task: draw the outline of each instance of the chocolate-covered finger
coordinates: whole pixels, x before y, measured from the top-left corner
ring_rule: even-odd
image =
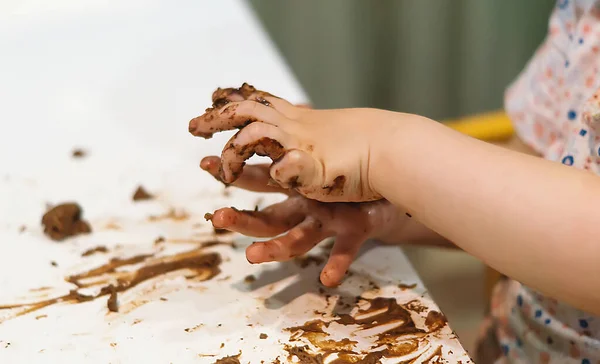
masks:
[[[259,164],[255,165],[249,165],[244,168],[243,172],[239,178],[230,185],[254,192],[279,193],[290,195],[294,193],[290,190],[275,186],[269,184],[270,175],[269,174],[269,165],[265,164]],[[200,164],[201,168],[211,174],[215,178],[220,181],[219,171],[221,163],[220,157],[211,156],[203,158]]]
[[[309,217],[293,228],[284,235],[264,242],[260,242],[253,244],[246,249],[246,256],[249,262],[254,263],[261,263],[275,261],[285,261],[297,256],[304,254],[327,237],[320,222]]]
[[[249,124],[256,121],[277,125],[287,120],[287,118],[276,110],[263,104],[252,101],[243,101],[239,102],[232,102],[219,109],[209,109],[202,115],[191,120],[189,124],[189,130],[191,134],[209,139],[215,133],[228,130],[240,129]]]
[[[273,163],[271,167],[270,174],[273,179],[283,187],[293,189],[300,187],[305,183],[310,183],[317,172],[318,166],[313,157],[307,153],[301,150],[294,149],[287,151],[285,155],[280,159]]]
[[[274,160],[281,158],[291,143],[291,137],[280,128],[266,123],[253,123],[234,135],[229,141],[222,152],[220,177],[226,183],[231,183],[239,177],[245,164],[245,161],[255,154],[262,156],[267,156]]]
[[[367,238],[367,236],[361,235],[338,235],[335,241],[328,260],[320,275],[320,279],[323,284],[328,287],[334,287],[340,284],[345,274],[354,260],[362,244]]]
[[[214,212],[211,219],[212,223],[215,228],[234,231],[247,236],[260,237],[272,237],[283,233],[288,230],[297,223],[299,219],[294,220],[290,218],[286,219],[285,216],[278,216],[272,213],[259,211],[239,210],[232,208],[223,208]]]
[[[226,88],[224,89],[220,88],[215,91],[212,96],[213,103],[213,107],[218,108],[231,102],[249,100],[260,103],[266,106],[273,107],[281,112],[285,113],[293,107],[293,105],[283,99],[264,91],[258,90],[254,87],[244,82],[240,88]]]

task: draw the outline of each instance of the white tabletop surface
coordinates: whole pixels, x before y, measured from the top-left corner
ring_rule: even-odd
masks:
[[[211,93],[217,86],[238,86],[244,81],[298,103],[308,99],[245,3],[233,0],[205,1],[160,1],[0,0],[0,223],[0,305],[34,302],[63,295],[75,287],[63,278],[102,265],[115,256],[122,258],[144,253],[155,254],[156,259],[194,249],[213,232],[203,218],[204,213],[226,205],[248,208],[280,200],[282,196],[263,196],[233,189],[226,198],[222,186],[197,168],[200,158],[208,154],[218,154],[229,134],[220,134],[208,142],[188,135],[186,122],[209,106]],[[220,246],[205,249],[222,255],[221,273],[208,281],[188,280],[184,270],[158,277],[119,295],[120,313],[107,312],[105,296],[86,303],[59,303],[15,318],[21,308],[0,310],[0,363],[139,363],[212,363],[224,356],[240,354],[240,363],[289,362],[285,345],[306,346],[316,355],[323,351],[305,336],[295,341],[288,328],[315,319],[331,322],[340,309],[355,307],[355,296],[395,298],[409,313],[419,332],[396,339],[412,347],[402,357],[382,358],[381,363],[395,363],[405,360],[469,363],[469,358],[448,326],[432,331],[424,322],[429,312],[438,310],[400,249],[389,247],[367,248],[353,266],[353,274],[338,289],[322,290],[317,281],[320,266],[313,265],[303,268],[293,262],[250,266],[244,258],[245,237],[225,236],[235,240],[238,247]],[[56,243],[44,235],[39,221],[47,205],[76,200],[83,208],[85,217],[92,225],[93,233]],[[374,344],[373,329],[334,323],[325,328],[331,340],[352,339],[349,349],[361,355],[382,350]],[[131,194],[140,183],[158,197],[154,201],[132,203]],[[148,216],[165,214],[171,209],[189,214],[189,219],[149,221]],[[81,258],[81,252],[98,245],[106,246],[109,252]],[[82,148],[89,154],[80,159],[71,158],[73,148]],[[153,244],[158,235],[168,238],[164,244]],[[244,282],[247,275],[254,275],[256,282]],[[402,284],[416,284],[415,288],[398,287]],[[93,294],[98,285],[83,293]],[[368,308],[366,300],[358,304]]]

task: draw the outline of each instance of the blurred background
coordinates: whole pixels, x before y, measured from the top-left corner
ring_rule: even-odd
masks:
[[[420,114],[439,120],[444,120],[502,108],[504,88],[518,75],[545,35],[549,15],[554,5],[555,0],[455,0],[451,1],[429,0],[327,0],[280,1],[274,0],[249,0],[255,11],[316,108],[333,108],[367,106]],[[484,315],[486,298],[484,292],[484,265],[464,253],[438,249],[404,248],[435,299],[444,311],[467,350],[473,350],[478,327]]]

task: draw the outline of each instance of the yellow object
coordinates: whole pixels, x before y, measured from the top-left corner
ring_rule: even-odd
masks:
[[[455,120],[450,120],[444,123],[446,125],[458,131],[475,138],[487,141],[495,141],[508,139],[513,135],[514,131],[511,121],[503,111],[496,111],[467,117]]]

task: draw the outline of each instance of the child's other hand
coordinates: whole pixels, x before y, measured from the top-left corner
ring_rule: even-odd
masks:
[[[304,254],[326,238],[336,237],[329,259],[320,276],[321,282],[327,286],[334,286],[340,283],[363,242],[370,238],[378,238],[391,224],[396,228],[409,220],[403,213],[399,213],[396,208],[385,200],[367,203],[323,203],[308,199],[292,191],[268,185],[269,177],[269,165],[250,165],[245,168],[243,172],[233,184],[238,187],[257,192],[281,192],[290,196],[284,201],[270,206],[260,211],[242,211],[231,208],[223,208],[215,211],[211,220],[214,227],[234,231],[249,236],[268,238],[276,237],[264,242],[255,243],[247,248],[246,255],[249,262],[258,263],[277,261],[285,261]],[[205,157],[200,166],[219,180],[220,159],[216,157]]]
[[[377,136],[385,132],[379,122],[375,128],[371,122],[383,111],[366,109],[316,110],[294,105],[282,99],[245,84],[238,88],[219,89],[212,94],[213,105],[202,115],[190,121],[189,130],[193,135],[209,138],[216,132],[241,128],[229,141],[222,152],[222,167],[219,173],[224,183],[232,183],[240,176],[246,160],[255,154],[269,157],[274,161],[269,170],[270,177],[284,188],[295,190],[306,197],[325,202],[361,202],[381,199],[380,195],[371,188],[369,181],[369,160],[373,141],[380,140]]]

